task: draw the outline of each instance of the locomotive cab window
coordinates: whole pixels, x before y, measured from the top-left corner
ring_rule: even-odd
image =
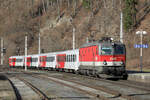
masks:
[[[118,54],[124,54],[125,52],[125,47],[122,45],[114,45],[114,54],[120,55]]]
[[[113,51],[113,50],[112,46],[102,45],[101,50],[101,54],[104,55],[112,55]]]

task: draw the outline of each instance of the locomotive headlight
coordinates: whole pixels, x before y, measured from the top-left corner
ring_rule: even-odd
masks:
[[[107,65],[107,62],[105,61],[102,63],[105,65]]]
[[[125,62],[121,61],[121,65],[124,65],[124,63]]]

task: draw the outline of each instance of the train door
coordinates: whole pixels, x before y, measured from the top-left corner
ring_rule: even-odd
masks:
[[[11,58],[9,58],[9,67],[11,67]]]
[[[16,59],[17,58],[12,58],[11,61],[12,66],[15,67]]]
[[[65,64],[66,54],[59,54],[55,57],[57,58],[57,63],[56,68],[64,68],[65,66]]]
[[[31,57],[27,57],[27,61],[26,64],[27,62],[27,67],[30,67],[31,65]]]
[[[40,67],[46,67],[46,56],[40,56]]]

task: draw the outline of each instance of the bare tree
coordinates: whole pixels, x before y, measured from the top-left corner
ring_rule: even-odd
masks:
[[[60,9],[59,0],[57,0],[57,8],[58,16],[60,19]]]
[[[43,0],[42,1],[44,13],[46,13],[45,1]]]
[[[114,8],[114,0],[112,0],[112,8]]]
[[[90,0],[90,6],[91,10],[92,14],[91,12],[91,16],[92,18],[94,14],[93,9],[93,2],[94,1]]]
[[[106,8],[106,2],[107,1],[103,0],[104,4],[104,8]]]
[[[70,0],[66,0],[68,1],[68,9],[70,6]]]
[[[49,9],[49,0],[47,0],[47,4],[46,2],[47,6],[47,9]]]
[[[77,0],[74,0],[74,16],[76,12],[77,3]]]

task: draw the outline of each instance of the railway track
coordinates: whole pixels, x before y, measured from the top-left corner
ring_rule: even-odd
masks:
[[[38,94],[41,99],[42,100],[52,100],[46,96],[43,92],[31,83],[24,79],[20,77],[17,77],[18,79],[22,81],[28,86],[35,92]]]
[[[150,87],[150,85],[149,84],[139,83],[131,81],[125,80],[120,80],[114,81],[116,80],[111,80],[103,79],[91,76],[87,76],[78,74],[75,74],[63,72],[51,71],[46,71],[49,72],[58,73],[62,73],[66,75],[67,76],[78,77],[90,79],[95,80],[102,81],[113,84],[116,84],[120,86],[124,86],[134,88],[145,91],[148,91],[149,93],[150,89],[150,88],[147,87]],[[19,71],[17,70],[15,69],[15,71]],[[25,71],[20,71],[23,72]]]
[[[150,87],[150,85],[148,84],[147,84],[136,82],[131,81],[127,80],[120,80],[110,79],[112,80],[108,79],[109,80],[105,79],[99,78],[91,76],[88,76],[77,74],[64,73],[62,74],[66,74],[67,75],[65,76],[70,75],[73,77],[80,76],[78,77],[89,79],[95,80],[102,81],[109,83],[114,84],[121,86],[130,87],[131,88],[135,88],[141,90],[150,92],[150,88],[147,87]]]
[[[72,88],[77,90],[88,94],[92,96],[98,98],[96,99],[106,100],[110,100],[104,97],[105,96],[100,96],[99,94],[88,91],[80,88],[78,88],[72,85],[68,84],[64,83],[66,82],[62,82],[59,80],[55,80],[55,79],[51,77],[51,78],[47,76],[43,75],[39,75],[35,76],[34,74],[30,73],[23,72],[25,73],[23,74],[30,74],[32,77],[39,78],[52,81],[65,86]],[[58,97],[54,97],[56,98],[50,98],[53,99],[62,99]]]
[[[103,82],[109,83],[115,85],[119,87],[126,88],[124,89],[129,88],[138,91],[143,91],[143,94],[142,92],[143,96],[145,93],[145,95],[149,94],[150,90],[150,85],[148,84],[141,83],[127,80],[116,80],[118,81],[114,80],[110,80],[102,79],[94,77],[89,76],[79,75],[67,73],[62,73],[67,75],[64,76],[75,77],[79,77],[83,79],[90,79],[98,81]],[[107,86],[107,89],[104,85],[101,89],[105,91],[105,90],[109,91],[113,91],[112,92],[122,96],[122,97],[132,100],[141,100],[141,98],[138,98],[138,96],[136,98],[133,96],[137,94],[137,95],[140,95],[140,92],[139,94],[138,93],[134,93],[133,91],[133,93],[128,95],[120,92],[116,92],[119,90],[114,90],[116,91],[109,89]],[[101,86],[102,85],[98,85],[96,86],[100,88]],[[81,84],[84,82],[80,82]],[[73,81],[75,80],[73,79],[72,79]],[[65,79],[67,79],[66,77]]]
[[[30,82],[26,80],[19,76],[15,75],[11,75],[10,73],[6,72],[5,76],[6,76],[10,83],[13,88],[14,92],[16,96],[16,100],[22,100],[22,95],[20,93],[20,91],[19,91],[17,86],[15,86],[15,83],[13,79],[9,79],[9,77],[14,77],[14,78],[19,80],[25,84],[27,84],[25,85],[29,87],[39,96],[40,100],[52,100],[46,96],[45,93],[44,93]]]
[[[7,78],[9,81],[12,87],[16,97],[16,100],[22,100],[21,96],[18,90],[11,80],[8,78]]]
[[[47,80],[53,81],[57,83],[62,84],[65,86],[67,86],[78,90],[89,94],[99,99],[106,100],[114,99],[115,100],[115,99],[120,100],[138,100],[133,97],[127,96],[128,95],[123,95],[123,94],[113,90],[111,90],[105,87],[99,86],[91,86],[80,82],[72,81],[74,80],[69,80],[62,78],[58,78],[58,77],[56,78],[50,77],[46,75],[38,75],[36,76],[32,74],[32,77],[41,78]],[[82,89],[85,88],[93,89],[94,92],[89,91],[87,90]],[[28,74],[30,73],[26,73],[24,74]],[[78,88],[80,87],[84,87],[82,88]],[[72,84],[74,85],[69,85]],[[77,85],[78,87],[76,87]],[[67,83],[69,84],[66,84]]]
[[[88,85],[84,83],[75,81],[62,78],[58,78],[57,76],[58,79],[63,80],[65,81],[74,83],[79,85],[84,86],[97,90],[102,91],[111,95],[113,96],[111,97],[102,96],[101,94],[96,94],[96,96],[104,100],[105,100],[114,99],[112,98],[119,100],[119,99],[122,100],[138,100],[133,97],[128,96],[124,95],[121,93],[110,89],[105,87],[99,86],[94,86]],[[49,79],[49,77],[48,76],[44,76],[42,75],[43,78],[48,79]],[[55,81],[57,80],[54,80],[50,78],[50,81],[51,80]]]
[[[123,100],[121,99],[130,100],[138,100],[136,98],[125,95],[117,91],[115,91],[103,86],[94,86],[88,85],[84,83],[75,81],[74,80],[70,80],[62,78],[59,78],[59,79],[67,81],[78,84],[84,86],[94,89],[102,91],[109,94],[113,95],[113,97],[110,97],[113,98],[120,99]],[[42,76],[45,77],[47,80],[47,76]],[[109,98],[107,98],[107,99],[111,99]],[[105,98],[107,97],[102,97]],[[58,78],[58,77],[57,76],[57,78]],[[99,95],[98,94],[98,96],[99,96]]]
[[[92,96],[97,98],[98,99],[106,100],[111,99],[121,98],[121,100],[123,99],[124,100],[140,100],[140,99],[133,97],[131,96],[133,95],[126,95],[117,91],[118,90],[112,90],[107,87],[103,86],[96,85],[94,86],[89,85],[82,82],[72,80],[65,78],[65,79],[61,77],[54,77],[57,79],[55,79],[51,77],[49,77],[47,72],[42,75],[36,74],[32,74],[31,72],[27,72],[21,71],[22,73],[27,74],[33,76],[31,77],[39,78],[47,80],[53,81],[57,83],[61,84],[65,86],[70,87],[83,92],[88,94]],[[141,84],[134,85],[136,84],[133,82],[128,81],[126,80],[127,81],[122,80],[116,81],[101,79],[93,77],[86,76],[73,74],[70,73],[56,72],[62,74],[66,76],[73,77],[77,77],[83,79],[88,79],[98,81],[102,81],[108,83],[114,84],[123,87],[121,86],[126,87],[128,87],[139,90],[148,91],[149,93],[150,89],[148,88],[146,88],[142,86],[138,86]],[[88,91],[81,88],[75,87],[74,87],[75,85],[84,86],[86,86],[83,88],[95,89],[92,91],[96,91],[94,92]],[[103,95],[98,93],[98,91],[101,91],[106,93],[111,94],[111,97],[103,96]],[[74,86],[73,86],[69,84],[64,84],[68,82],[69,82],[70,82],[74,84]],[[55,73],[54,70],[53,73]],[[65,82],[62,82],[63,81]]]
[[[122,86],[134,88],[141,90],[150,92],[150,88],[147,87],[142,85],[142,84],[143,83],[139,84],[138,83],[126,80],[127,81],[122,80],[116,81],[118,82],[105,80],[104,81],[115,84]]]

